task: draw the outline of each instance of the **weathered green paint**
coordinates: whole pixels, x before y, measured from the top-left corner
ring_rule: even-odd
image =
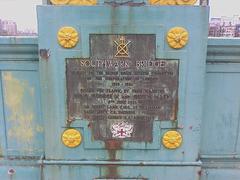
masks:
[[[240,82],[240,52],[239,54],[240,46],[240,41],[236,39],[209,39],[208,46],[207,66],[206,75],[206,82],[205,80],[206,87],[205,94],[203,123],[201,131],[201,150],[200,150],[203,167],[202,180],[222,180],[226,179],[237,180],[239,179],[240,166],[240,144],[239,137],[240,133],[239,128],[240,116],[239,118],[240,110],[240,98],[239,94],[240,88],[239,84]]]
[[[87,155],[83,150],[75,149],[71,150],[61,146],[63,152],[57,152],[55,160],[49,158],[43,161],[40,156],[43,152],[48,152],[48,157],[53,156],[50,152],[54,153],[59,142],[58,136],[62,131],[62,127],[65,119],[60,115],[56,118],[43,126],[42,121],[40,97],[39,89],[38,56],[37,50],[39,41],[35,38],[4,38],[0,37],[0,77],[1,78],[0,89],[0,155],[4,157],[0,157],[0,179],[11,179],[7,171],[13,168],[15,172],[12,177],[12,179],[41,180],[45,175],[45,179],[55,180],[66,179],[82,179],[86,180],[106,176],[111,168],[117,171],[121,178],[141,178],[146,177],[150,179],[175,179],[188,180],[198,179],[201,174],[201,180],[239,180],[240,149],[239,136],[239,86],[240,40],[226,39],[209,39],[207,56],[206,60],[207,64],[205,82],[205,93],[204,97],[202,125],[198,127],[185,126],[190,120],[183,121],[178,125],[183,125],[186,132],[193,131],[201,132],[200,157],[200,161],[195,162],[190,160],[194,157],[187,154],[193,152],[190,139],[187,138],[182,148],[186,147],[187,155],[182,155],[180,159],[178,155],[174,155],[176,151],[158,153],[159,149],[162,151],[159,138],[166,129],[175,125],[164,122],[156,122],[154,129],[154,144],[124,144],[126,151],[117,152],[116,157],[128,160],[133,157],[139,161],[99,161],[109,157],[102,148],[105,145],[101,142],[94,142],[88,129],[88,123],[83,121],[74,122],[73,126],[78,126],[80,131],[84,134],[83,144],[91,160],[84,160],[79,158]],[[55,93],[59,89],[64,95],[63,85],[59,87],[59,83],[64,77],[62,62],[64,58],[72,56],[79,57],[88,54],[88,47],[84,48],[82,41],[78,49],[68,52],[64,50],[53,49],[53,56],[55,51],[61,53],[63,57],[57,56],[56,61],[51,58],[48,64],[57,66],[59,71],[54,71],[56,78],[48,77],[53,81],[58,81],[58,83],[53,84]],[[27,143],[24,143],[27,138],[17,137],[9,137],[9,132],[13,126],[17,129],[19,121],[15,120],[20,118],[11,118],[18,113],[22,114],[22,119],[25,123],[32,119],[29,128],[37,136]],[[183,59],[187,57],[185,48],[179,55],[161,42],[165,39],[160,35],[158,49],[159,57],[179,57]],[[20,102],[23,103],[19,111],[16,104],[11,104],[11,100],[7,100],[7,94],[11,91],[6,91],[8,87],[8,83],[15,85],[14,90],[18,89],[16,98],[19,100],[21,93],[23,98]],[[60,127],[57,134],[51,131],[49,135],[55,136],[50,138],[45,138],[46,144],[52,142],[51,148],[44,148],[43,135],[48,126],[55,127],[57,122]],[[64,107],[65,105],[64,101],[53,101],[61,111],[57,112],[61,114],[65,113]],[[32,152],[23,150],[26,144],[32,149],[39,149]],[[45,40],[40,43],[47,43],[54,41],[52,46],[56,45],[55,36],[53,36],[53,41]],[[151,31],[156,26],[152,25],[144,28],[144,31]],[[140,151],[150,151],[152,155],[150,158]],[[183,67],[182,71],[191,68],[191,65]],[[99,32],[105,32],[107,28],[99,28]],[[73,160],[61,158],[63,154]],[[28,117],[29,112],[33,113],[33,118]],[[49,72],[49,66],[45,65],[46,72]],[[188,61],[195,61],[195,58],[188,58]],[[16,138],[20,138],[20,142],[14,142]],[[160,158],[161,161],[148,161]],[[160,34],[166,32],[163,27]],[[197,89],[199,85],[197,81],[195,85]],[[129,32],[134,29],[131,25]],[[11,155],[14,160],[9,159],[10,154]],[[186,82],[185,78],[179,79]],[[11,112],[14,108],[18,111]],[[106,166],[113,165],[110,169]],[[159,127],[164,128],[160,132]],[[55,97],[60,97],[58,93]],[[189,109],[186,113],[191,113]],[[43,89],[48,86],[42,86]],[[190,161],[181,161],[186,159]],[[56,28],[53,33],[58,30]],[[45,108],[43,102],[42,107]],[[42,164],[45,164],[42,169]],[[79,159],[77,162],[75,158]]]
[[[45,163],[55,160],[72,161],[70,162],[85,160],[83,164],[79,168],[83,167],[87,169],[81,174],[85,179],[100,178],[131,178],[142,177],[150,179],[157,179],[160,177],[166,179],[173,179],[172,170],[179,173],[178,179],[198,179],[201,162],[197,163],[199,159],[200,137],[200,127],[202,116],[204,86],[205,64],[207,45],[208,7],[203,7],[149,6],[133,7],[125,6],[116,8],[109,6],[79,7],[61,6],[57,7],[45,6],[39,6],[38,11],[39,33],[39,49],[50,49],[51,55],[48,60],[40,59],[39,66],[40,70],[41,90],[41,94],[43,106],[43,117],[45,124]],[[66,148],[56,137],[60,138],[62,133],[65,128],[65,123],[67,119],[66,86],[66,63],[65,58],[90,58],[90,49],[89,34],[155,34],[156,38],[156,58],[173,59],[178,59],[180,64],[179,71],[179,94],[178,98],[179,104],[177,122],[165,121],[154,121],[152,134],[153,138],[153,142],[134,142],[124,141],[121,145],[117,142],[108,143],[98,140],[94,140],[87,120],[79,118],[70,125],[83,133],[83,141],[81,145],[73,149]],[[182,49],[178,50],[171,49],[167,44],[165,38],[169,29],[176,26],[182,26],[188,30],[190,38],[187,46]],[[73,49],[64,49],[57,43],[57,33],[60,28],[65,26],[71,26],[78,30],[80,38],[79,43]],[[174,150],[169,150],[163,147],[161,143],[162,134],[170,129],[178,129],[182,134],[184,139],[181,148]],[[151,166],[147,165],[143,167],[132,167],[132,170],[128,172],[126,167],[118,165],[113,166],[109,160],[130,161],[137,161],[140,165],[142,161],[157,161],[156,167],[151,170]],[[62,166],[57,164],[53,174],[51,170],[44,173],[44,177],[50,177],[54,179],[61,179],[78,178],[64,170]],[[100,166],[93,178],[88,172],[91,168],[86,164],[89,161],[99,161],[104,159],[107,163]],[[158,164],[164,162],[171,164],[172,168],[162,167]],[[186,162],[187,166],[176,165],[179,162]],[[61,19],[56,22],[56,18]],[[133,173],[138,170],[137,174]],[[52,168],[49,163],[49,168]]]
[[[32,156],[36,152],[42,153],[41,144],[38,143],[40,133],[43,134],[43,127],[41,122],[37,122],[39,117],[39,112],[37,112],[39,108],[40,104],[36,101],[38,94],[36,94],[38,86],[36,83],[37,77],[37,72],[26,71],[28,72],[20,71],[3,71],[2,74],[3,98],[4,104],[5,118],[6,128],[7,126],[6,132],[9,152],[8,150],[8,154],[10,155],[12,150],[12,153],[14,155],[14,151],[18,150],[24,154],[28,155],[32,154]]]
[[[35,160],[34,162],[32,159],[38,160],[44,152],[43,148],[43,131],[44,129],[41,116],[41,109],[39,87],[38,60],[37,47],[37,38],[7,38],[1,37],[0,40],[0,105],[0,132],[1,136],[0,141],[0,154],[4,157],[0,159],[0,179],[17,179],[21,180],[24,179],[40,179],[40,167]],[[9,169],[14,169],[14,173],[10,176]],[[25,162],[24,162],[20,159],[25,159]]]

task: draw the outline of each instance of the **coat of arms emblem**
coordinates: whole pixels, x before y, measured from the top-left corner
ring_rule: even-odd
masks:
[[[132,42],[131,41],[127,41],[125,37],[123,36],[119,36],[121,37],[117,40],[119,41],[114,41],[114,42],[117,46],[117,50],[115,56],[116,57],[129,57],[128,45]]]
[[[122,138],[120,139],[131,137],[133,132],[133,124],[131,124],[127,122],[118,122],[116,123],[115,123],[111,125],[111,129],[112,137],[115,138]]]

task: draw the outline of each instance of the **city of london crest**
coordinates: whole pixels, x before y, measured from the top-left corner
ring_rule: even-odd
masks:
[[[124,122],[119,122],[112,124],[111,129],[112,137],[115,138],[122,138],[120,139],[131,137],[133,132],[133,124],[131,124],[127,122],[126,122],[122,121]]]

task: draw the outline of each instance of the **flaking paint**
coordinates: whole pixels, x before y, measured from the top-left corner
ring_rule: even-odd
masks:
[[[12,127],[9,128],[7,133],[8,137],[13,138],[14,138],[19,142],[25,144],[30,144],[33,140],[35,128],[34,130],[33,126],[33,120],[35,115],[32,106],[28,106],[27,109],[24,103],[24,97],[25,93],[31,95],[26,98],[34,98],[34,87],[29,86],[29,85],[26,81],[22,81],[13,76],[14,75],[10,72],[5,72],[3,73],[4,95],[4,99],[8,109],[9,109],[10,113],[9,117],[7,119],[12,122]],[[41,130],[41,128],[37,126],[35,130]]]

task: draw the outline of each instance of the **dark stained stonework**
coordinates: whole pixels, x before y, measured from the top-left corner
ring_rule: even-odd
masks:
[[[178,102],[178,82],[179,60],[155,59],[155,35],[100,35],[94,34],[90,36],[90,59],[72,58],[66,59],[67,98],[68,110],[69,117],[88,120],[92,123],[93,138],[102,140],[119,139],[112,136],[111,128],[114,123],[121,122],[126,122],[133,125],[133,129],[132,136],[124,138],[124,140],[135,141],[152,141],[152,124],[154,120],[177,120]],[[119,57],[118,51],[122,55],[125,57]]]

